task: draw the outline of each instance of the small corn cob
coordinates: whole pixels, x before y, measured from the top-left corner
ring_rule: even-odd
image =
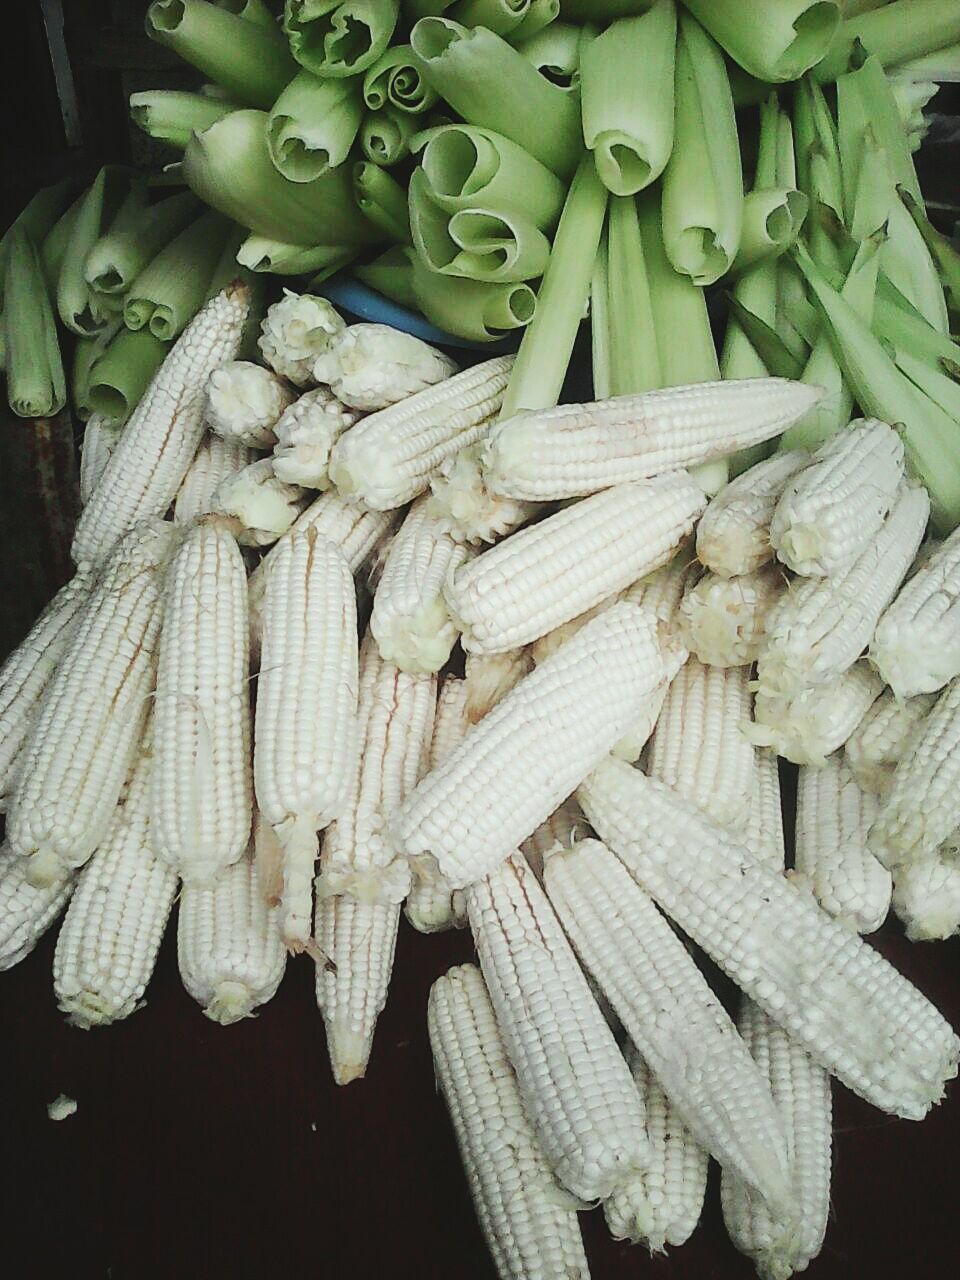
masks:
[[[806,1048],[812,1057],[873,1105],[906,1118],[920,1119],[943,1094],[944,1082],[956,1073],[960,1041],[930,1002],[858,936],[830,918],[807,892],[790,883],[778,870],[755,860],[736,838],[714,826],[675,792],[620,761],[607,759],[577,792],[590,823],[662,909],[762,1008]]]
[[[178,492],[203,436],[203,388],[210,373],[236,354],[250,306],[248,286],[235,282],[209,302],[193,319],[172,348],[129,419],[96,488],[81,515],[74,536],[72,555],[76,564],[102,562],[120,538],[139,521],[165,513]]]
[[[456,641],[457,630],[450,617],[443,595],[444,585],[469,554],[467,547],[454,541],[429,512],[427,499],[420,499],[410,508],[391,545],[375,592],[370,627],[384,658],[413,673],[436,672],[444,665]]]
[[[709,1154],[693,1137],[657,1079],[635,1047],[628,1044],[626,1058],[645,1105],[647,1135],[651,1150],[651,1162],[632,1182],[622,1185],[604,1201],[604,1214],[608,1228],[615,1239],[646,1243],[651,1252],[663,1253],[667,1245],[678,1246],[686,1242],[698,1224],[706,1191]]]
[[[590,494],[605,488],[712,461],[780,434],[820,398],[820,390],[777,378],[708,383],[617,397],[589,404],[566,404],[499,422],[485,439],[482,460],[490,491],[530,501],[550,501]]]
[[[778,869],[782,868],[785,856],[785,844],[778,761],[775,755],[762,751],[756,753],[753,786],[745,826],[740,834],[744,845],[759,860],[772,865]]]
[[[465,664],[466,702],[465,712],[468,724],[476,724],[534,668],[534,657],[531,650],[523,648],[492,655],[467,654]]]
[[[698,558],[709,569],[723,577],[738,577],[755,571],[775,557],[775,553],[770,541],[770,523],[779,500],[787,485],[809,462],[809,453],[798,450],[778,452],[744,472],[729,483],[710,501],[698,525],[696,542]]]
[[[936,695],[926,693],[903,701],[887,689],[872,705],[844,745],[846,761],[862,789],[876,795],[883,795],[888,791],[898,764],[909,749],[913,736],[935,703]]]
[[[59,915],[74,890],[76,878],[72,871],[64,871],[50,886],[39,888],[33,885],[26,879],[27,861],[14,853],[5,843],[0,849],[0,972],[13,967],[28,955]]]
[[[345,407],[327,387],[320,387],[304,394],[285,409],[274,428],[276,443],[272,457],[273,469],[278,479],[288,484],[323,490],[329,486],[328,466],[331,449],[340,435],[357,421],[359,414]]]
[[[632,484],[621,485],[574,504],[519,532],[462,567],[447,586],[446,598],[452,616],[462,630],[465,650],[488,653],[520,647],[546,634],[668,562],[704,508],[705,496],[684,472],[679,472]]]
[[[261,355],[272,370],[298,387],[311,385],[314,363],[345,328],[345,322],[326,298],[308,294],[299,295],[285,288],[282,298],[268,308],[262,324],[258,344]]]
[[[79,473],[79,493],[81,506],[85,506],[93,493],[119,440],[121,430],[113,421],[98,413],[93,413],[86,424],[81,443]]]
[[[923,487],[905,485],[875,539],[848,570],[830,579],[799,579],[782,595],[767,620],[767,638],[758,663],[759,688],[765,693],[788,696],[807,686],[826,683],[850,668],[869,643],[880,617],[902,581],[919,547],[929,513],[929,499]]]
[[[580,841],[567,853],[550,855],[543,871],[548,896],[582,963],[600,986],[627,1032],[693,1136],[724,1166],[733,1168],[781,1212],[789,1212],[789,1169],[785,1137],[766,1085],[729,1017],[679,938],[626,869],[600,841]]]
[[[732,578],[724,578],[708,571],[686,592],[680,606],[681,630],[686,646],[701,662],[722,667],[738,666],[753,663],[760,652],[765,635],[767,616],[786,585],[783,573],[776,565],[766,565],[752,573]]]
[[[153,854],[149,843],[151,755],[147,744],[137,764],[124,802],[118,809],[99,849],[78,878],[76,889],[58,936],[53,966],[54,988],[58,1005],[73,1025],[86,1029],[123,1019],[138,1009],[151,976],[179,882],[175,872]]]
[[[274,428],[284,411],[295,399],[295,393],[288,383],[269,370],[248,361],[230,359],[210,374],[205,390],[205,413],[207,426],[218,435],[256,449],[270,449],[275,442]]]
[[[134,528],[121,540],[78,618],[62,661],[51,679],[24,749],[20,779],[12,797],[7,836],[15,852],[32,858],[27,875],[37,885],[49,884],[68,866],[82,866],[104,838],[129,768],[136,756],[154,684],[159,633],[162,575],[176,538],[173,525],[151,520]]]
[[[883,682],[865,661],[860,661],[834,680],[798,692],[787,698],[769,695],[761,689],[756,696],[754,706],[754,723],[747,725],[746,732],[750,740],[759,747],[769,747],[796,764],[823,767],[831,754],[846,743],[883,690]]]
[[[454,888],[463,888],[493,869],[528,837],[559,805],[636,720],[644,701],[663,680],[663,667],[647,615],[639,607],[622,603],[588,624],[556,654],[519,683],[464,739],[445,762],[426,776],[397,816],[396,833],[410,855],[431,854]]]
[[[225,1026],[248,1016],[272,998],[283,978],[287,954],[279,930],[275,908],[269,907],[261,894],[254,858],[249,854],[220,872],[210,885],[185,884],[180,897],[177,940],[179,970],[186,989],[211,1020]]]
[[[177,493],[174,505],[174,521],[185,524],[213,511],[214,496],[222,483],[248,466],[256,456],[253,450],[233,440],[226,440],[213,433],[208,433],[203,439]]]
[[[338,816],[346,802],[357,755],[358,648],[355,591],[350,569],[339,550],[311,528],[278,547],[271,560],[264,601],[262,651],[255,720],[254,776],[257,805],[283,845],[283,891],[280,915],[283,936],[290,950],[301,950],[309,938],[314,863],[318,852],[317,832]]]
[[[818,902],[829,914],[865,934],[880,928],[889,910],[892,888],[891,876],[867,847],[867,835],[877,810],[877,798],[862,792],[840,754],[832,755],[821,768],[804,767],[800,769],[797,798],[795,876],[811,888]]]
[[[318,357],[313,366],[313,377],[316,382],[327,384],[344,404],[366,413],[387,408],[445,380],[457,372],[457,365],[444,354],[412,335],[386,325],[369,323],[349,326],[334,338],[327,350]]]
[[[231,534],[212,517],[205,517],[187,531],[168,571],[165,587],[154,712],[154,746],[151,838],[153,850],[187,882],[208,882],[224,867],[241,858],[250,836],[252,815],[251,728],[246,572],[241,553]]]
[[[218,487],[212,500],[213,512],[224,517],[232,533],[242,545],[257,547],[269,546],[290,529],[307,504],[309,495],[305,489],[283,482],[275,475],[271,458],[262,458],[226,477]]]
[[[888,868],[928,857],[960,827],[960,679],[956,679],[941,695],[932,709],[911,737],[909,747],[895,771],[889,791],[882,799],[880,811],[870,833],[870,847]]]
[[[93,588],[92,574],[80,572],[58,591],[42,612],[25,638],[0,666],[0,810],[13,789],[16,779],[16,762],[26,741],[43,693],[68,647],[81,610]]]
[[[388,408],[371,414],[338,441],[331,454],[329,476],[341,493],[380,511],[405,505],[424,491],[445,460],[482,438],[501,405],[514,357],[504,356],[471,367]]]
[[[740,826],[744,823],[754,785],[755,752],[744,730],[751,713],[750,668],[705,666],[691,656],[671,682],[649,746],[648,767],[651,776],[676,790],[715,822],[724,826]]]
[[[649,1154],[643,1126],[643,1106],[628,1069],[548,899],[518,853],[466,892],[468,915],[482,971],[526,1109],[547,1158],[561,1184],[585,1202],[604,1197],[646,1164]]]
[[[893,908],[906,929],[906,935],[912,941],[944,940],[960,931],[960,853],[956,835],[932,856],[897,868],[894,874]]]
[[[455,456],[446,460],[430,480],[430,509],[456,541],[494,543],[529,521],[542,507],[538,504],[498,496],[488,490],[481,464],[482,442],[461,449]]]
[[[904,472],[904,447],[896,430],[875,418],[856,422],[830,438],[814,453],[808,466],[789,481],[770,522],[770,540],[780,560],[797,573],[812,576],[834,576],[847,570],[873,541],[896,498]]]
[[[937,691],[960,673],[960,530],[956,530],[940,545],[911,576],[881,617],[870,645],[870,658],[899,699]]]
[[[464,965],[450,969],[431,987],[427,1021],[437,1081],[452,1122],[477,1216],[500,1280],[590,1280],[576,1213],[578,1204],[565,1193],[557,1181],[528,1118],[487,991],[476,966]]]
[[[541,882],[544,865],[549,855],[569,849],[577,839],[582,839],[590,836],[590,829],[575,799],[569,797],[521,845],[521,850],[528,864]]]

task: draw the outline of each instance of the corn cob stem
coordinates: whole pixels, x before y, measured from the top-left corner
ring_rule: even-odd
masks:
[[[754,572],[731,578],[724,578],[708,571],[685,594],[680,606],[680,631],[687,647],[701,662],[720,667],[740,666],[754,662],[763,644],[768,614],[786,585],[784,575],[778,566],[767,564]]]
[[[825,766],[829,756],[846,743],[883,690],[883,682],[866,662],[861,661],[832,681],[799,691],[787,698],[758,691],[754,704],[754,723],[746,726],[747,737],[758,747],[768,747],[797,764],[821,768]]]

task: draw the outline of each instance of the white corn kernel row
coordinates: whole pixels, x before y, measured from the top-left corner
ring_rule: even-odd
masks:
[[[859,661],[832,681],[798,691],[787,697],[768,694],[761,688],[754,701],[754,723],[748,725],[746,731],[751,741],[759,747],[771,748],[796,764],[824,767],[828,756],[846,743],[882,692],[884,683],[865,661]]]
[[[809,455],[803,451],[782,451],[758,463],[731,481],[709,502],[697,527],[696,545],[699,559],[710,570],[723,577],[735,577],[755,572],[775,556],[770,540],[770,524],[778,502],[787,485],[809,462]]]
[[[92,413],[85,426],[81,443],[78,481],[81,506],[85,506],[99,483],[108,462],[119,440],[122,429],[101,413]]]
[[[0,972],[11,968],[27,956],[60,914],[75,888],[76,878],[74,871],[65,871],[47,887],[35,887],[26,878],[28,860],[17,856],[5,842],[0,848]]]
[[[680,605],[680,629],[686,648],[702,662],[722,667],[739,666],[754,662],[759,655],[766,632],[766,623],[770,612],[785,587],[784,573],[775,565],[765,565],[755,572],[731,578],[723,578],[709,571],[687,590]]]
[[[876,795],[884,795],[889,788],[898,764],[908,750],[913,736],[935,703],[936,695],[924,694],[905,700],[898,699],[891,690],[886,690],[872,705],[844,745],[845,759],[862,789]]]
[[[689,653],[682,634],[681,606],[684,595],[695,576],[698,568],[695,557],[693,538],[685,541],[669,562],[631,584],[623,593],[622,598],[632,603],[643,606],[655,619],[659,643],[666,662],[679,669]]]
[[[203,438],[178,490],[174,504],[174,521],[184,525],[213,511],[215,494],[222,483],[251,464],[256,456],[253,450],[233,440],[227,440],[209,431]]]

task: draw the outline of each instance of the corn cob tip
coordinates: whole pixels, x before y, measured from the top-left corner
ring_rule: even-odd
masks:
[[[366,1035],[359,1033],[346,1022],[336,1017],[327,1023],[327,1038],[332,1070],[335,1083],[339,1086],[344,1086],[365,1076],[372,1047],[372,1034]]]
[[[51,888],[63,878],[67,870],[64,864],[54,851],[49,849],[42,849],[28,856],[25,878],[28,884],[39,889]]]
[[[69,994],[62,994],[58,1003],[59,1010],[67,1015],[67,1022],[78,1029],[89,1030],[95,1027],[111,1025],[119,1015],[114,1004],[104,999],[94,991],[80,990]],[[132,1012],[141,1006],[137,1005]]]
[[[238,303],[242,305],[249,305],[251,298],[250,286],[239,275],[228,283],[222,292],[224,297],[229,301]]]
[[[210,1020],[221,1025],[229,1025],[248,1017],[252,1017],[255,1000],[255,995],[244,982],[227,980],[219,984],[209,1004],[203,1011]]]

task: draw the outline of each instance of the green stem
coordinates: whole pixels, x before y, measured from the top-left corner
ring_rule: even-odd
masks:
[[[410,242],[410,226],[407,197],[403,187],[385,170],[374,164],[363,161],[354,164],[352,170],[355,197],[361,210],[374,226],[378,227],[390,239],[405,243]]]
[[[611,327],[609,301],[609,252],[608,241],[609,217],[601,237],[591,282],[590,310],[592,374],[594,399],[606,399],[612,395],[611,349]]]
[[[271,28],[275,27],[275,20],[272,13],[263,0],[211,0],[215,5],[235,15],[262,26]]]
[[[36,248],[42,246],[71,203],[74,186],[69,180],[41,188],[18,215],[0,239],[0,307],[3,300],[3,282],[7,257],[17,229],[25,230]]]
[[[418,305],[413,286],[413,263],[415,256],[408,246],[394,246],[371,263],[353,268],[353,274],[369,287],[400,304],[412,308]]]
[[[60,412],[66,401],[65,377],[57,339],[56,323],[37,252],[26,228],[22,222],[12,230],[6,245],[3,283],[7,398],[13,412],[22,417],[51,417]]]
[[[203,94],[170,90],[150,90],[131,94],[129,101],[131,119],[146,135],[184,150],[193,132],[205,129],[236,108],[236,104],[226,100],[213,98]]]
[[[510,42],[516,45],[528,41],[555,22],[560,12],[560,0],[530,0],[526,13],[519,24],[510,32]]]
[[[311,246],[292,245],[256,235],[250,235],[241,243],[237,256],[237,262],[253,272],[280,275],[331,274],[349,263],[355,256],[357,251],[354,247],[336,246]]]
[[[785,188],[753,189],[744,199],[743,227],[739,249],[732,269],[734,274],[739,274],[762,261],[778,257],[788,250],[798,237],[808,211],[808,199],[802,192]]]
[[[526,16],[529,9],[530,0],[456,0],[448,12],[451,19],[467,27],[484,27],[503,37],[511,34],[520,24]]]
[[[361,73],[374,64],[387,48],[396,26],[399,12],[399,0],[341,0],[286,0],[284,11],[284,26],[294,58],[309,71],[324,77],[347,77]]]
[[[305,183],[319,178],[346,160],[358,132],[363,114],[363,102],[358,83],[352,80],[322,79],[304,70],[295,77],[279,96],[270,111],[267,127],[267,141],[271,159],[282,176],[292,182]]]
[[[595,30],[573,26],[562,22],[556,22],[529,38],[522,41],[511,35],[511,42],[527,61],[533,65],[541,76],[551,84],[569,94],[579,89],[581,84],[582,66],[585,49],[596,35]]]
[[[125,294],[137,276],[163,247],[186,227],[199,211],[198,202],[192,192],[183,192],[169,197],[155,205],[140,210],[131,224],[123,226],[119,217],[91,249],[85,262],[84,275],[89,288],[101,294]]]
[[[645,244],[641,235],[636,199],[632,197],[615,197],[610,200],[607,224],[608,253],[607,260],[609,334],[609,382],[611,395],[633,394],[662,387],[664,383],[657,337],[657,324],[661,322],[654,308]]]
[[[67,328],[81,336],[91,336],[104,326],[98,314],[83,272],[87,255],[111,223],[129,188],[129,179],[126,171],[117,166],[104,166],[86,193],[73,221],[57,281],[57,307],[61,321]]]
[[[529,286],[523,282],[514,284],[458,279],[431,272],[412,250],[406,250],[412,260],[412,284],[416,305],[428,321],[444,331],[479,342],[495,341],[512,330],[526,326],[536,314],[537,300]]]
[[[836,3],[831,0],[684,0],[685,4],[729,55],[748,72],[763,81],[778,82],[795,80],[824,57],[838,30],[840,17]]]

